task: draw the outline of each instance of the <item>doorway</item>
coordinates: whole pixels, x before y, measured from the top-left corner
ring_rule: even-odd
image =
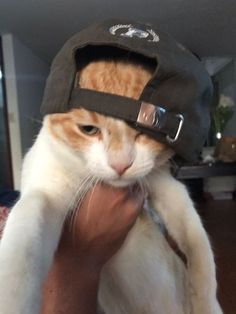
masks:
[[[3,56],[2,49],[2,43],[0,37],[0,189],[13,189],[13,181],[11,161],[10,144],[8,125],[7,105],[5,89],[4,72]]]

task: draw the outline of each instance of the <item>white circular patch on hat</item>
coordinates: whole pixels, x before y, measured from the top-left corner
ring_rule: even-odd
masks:
[[[131,24],[120,24],[110,27],[109,32],[113,35],[118,35],[123,37],[132,38],[145,39],[150,42],[157,42],[160,40],[158,35],[156,34],[154,30],[150,29],[143,30],[135,27]]]

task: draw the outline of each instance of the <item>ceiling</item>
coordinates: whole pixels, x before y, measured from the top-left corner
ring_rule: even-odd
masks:
[[[50,62],[53,57],[65,41],[73,34],[93,22],[108,18],[115,17],[130,18],[157,24],[162,29],[169,32],[174,37],[200,56],[231,56],[236,54],[236,0],[230,0],[118,0],[26,0],[0,0],[0,33],[11,32],[26,45],[36,54],[45,61]]]

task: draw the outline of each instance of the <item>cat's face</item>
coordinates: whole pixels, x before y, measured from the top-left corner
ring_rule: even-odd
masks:
[[[93,178],[107,182],[115,186],[124,186],[133,183],[142,179],[154,169],[167,161],[171,154],[170,150],[160,143],[128,126],[125,122],[82,109],[74,109],[68,113],[58,114],[53,114],[48,117],[47,126],[54,139],[69,147],[79,158],[83,160],[84,168]],[[131,97],[138,98],[144,86],[150,78],[151,75],[141,67],[121,63],[117,64],[113,62],[94,62],[85,68],[80,75],[80,79],[79,83],[82,87]]]

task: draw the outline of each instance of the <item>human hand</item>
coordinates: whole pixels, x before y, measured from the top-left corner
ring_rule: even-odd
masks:
[[[104,184],[100,184],[95,186],[92,190],[88,192],[77,209],[74,218],[72,232],[68,232],[68,225],[62,237],[66,237],[67,246],[80,264],[89,264],[94,267],[102,267],[117,251],[121,246],[130,230],[134,224],[143,204],[144,198],[144,192],[137,186],[126,188],[115,188]]]
[[[68,313],[72,314],[77,313],[96,313],[97,297],[101,267],[117,252],[123,243],[129,231],[133,226],[140,211],[144,200],[144,192],[137,187],[117,189],[103,184],[98,184],[93,190],[89,191],[74,213],[73,224],[73,228],[71,229],[71,222],[67,220],[58,249],[55,255],[55,259],[44,285],[41,314],[53,313]]]

